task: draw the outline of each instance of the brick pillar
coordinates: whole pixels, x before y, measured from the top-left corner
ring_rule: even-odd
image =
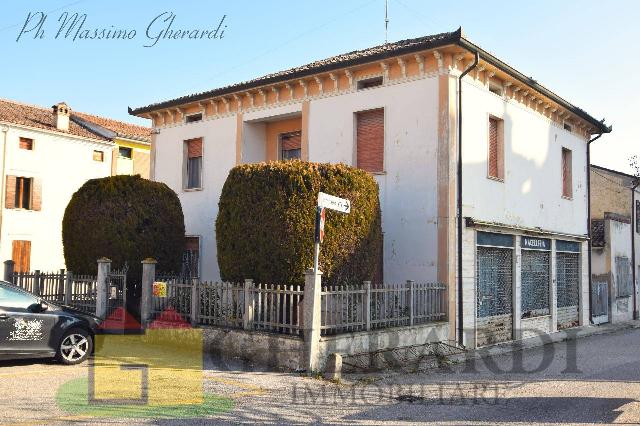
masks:
[[[151,257],[141,261],[142,265],[141,299],[141,321],[144,327],[147,323],[147,322],[151,320],[153,291],[153,283],[155,280],[155,273],[157,261]]]
[[[111,260],[103,257],[97,260],[98,268],[96,288],[96,315],[100,318],[105,318],[107,314],[109,295],[109,277],[111,269]]]

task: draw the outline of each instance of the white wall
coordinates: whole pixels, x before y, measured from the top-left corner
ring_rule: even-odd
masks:
[[[632,260],[632,252],[630,234],[631,231],[630,224],[609,219],[605,219],[605,234],[606,248],[605,252],[608,257],[606,260],[609,267],[610,279],[609,295],[610,315],[609,321],[616,322],[631,320],[633,316],[633,300],[632,296],[616,298],[618,282],[616,274],[616,258],[621,256]]]
[[[34,211],[18,209],[5,209],[5,199],[0,200],[2,204],[2,232],[0,242],[0,257],[2,261],[12,258],[12,240],[31,240],[31,269],[54,270],[65,267],[62,244],[62,220],[65,209],[73,193],[89,179],[111,175],[111,143],[92,142],[56,134],[10,126],[7,135],[7,153],[5,175],[36,177],[42,179],[42,202],[40,211]],[[18,149],[19,137],[26,137],[34,140],[33,151]],[[104,162],[93,161],[93,150],[104,150]]]
[[[545,230],[577,235],[587,235],[586,152],[587,141],[555,125],[549,120],[513,101],[507,102],[501,97],[475,85],[466,80],[463,86],[463,214],[481,220],[531,228],[539,227]],[[488,135],[489,114],[504,120],[504,182],[487,179]],[[562,199],[561,151],[563,147],[572,150],[573,200]]]

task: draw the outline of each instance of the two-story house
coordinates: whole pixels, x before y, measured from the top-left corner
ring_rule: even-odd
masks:
[[[15,270],[19,272],[34,270],[56,270],[64,267],[62,240],[62,220],[65,209],[73,193],[89,179],[108,176],[119,173],[137,173],[148,176],[149,160],[148,152],[141,157],[141,153],[150,149],[150,128],[121,122],[72,111],[66,103],[59,103],[48,109],[7,100],[0,100],[0,162],[2,181],[0,188],[0,255],[3,260],[12,259],[15,263]],[[130,149],[128,158],[120,158],[123,147]],[[122,171],[121,162],[135,163]]]
[[[242,163],[294,159],[317,162],[345,163],[369,171],[379,184],[384,238],[384,282],[437,281],[448,284],[450,336],[472,347],[548,332],[588,322],[587,177],[588,144],[592,135],[610,132],[610,128],[465,38],[460,31],[395,42],[344,54],[248,81],[131,110],[131,114],[153,120],[151,161],[152,179],[166,183],[179,194],[185,215],[188,248],[199,254],[201,275],[205,280],[219,279],[214,228],[219,195],[230,168]]]

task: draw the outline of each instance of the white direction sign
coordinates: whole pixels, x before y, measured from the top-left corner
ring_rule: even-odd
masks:
[[[350,211],[351,205],[349,200],[330,195],[319,191],[318,198],[318,207],[328,208],[339,212],[348,214]]]

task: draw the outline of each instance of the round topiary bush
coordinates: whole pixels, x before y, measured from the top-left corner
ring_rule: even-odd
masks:
[[[351,213],[346,215],[327,210],[324,241],[321,246],[320,269],[324,274],[324,282],[328,284],[351,284],[372,279],[378,267],[382,246],[381,219],[377,184],[369,173],[341,164],[320,164],[296,161],[239,165],[231,170],[222,190],[216,222],[217,254],[222,280],[239,281],[249,277],[260,283],[285,284],[303,284],[305,270],[313,265],[314,232],[318,191],[349,199],[351,203]]]
[[[183,212],[177,194],[164,184],[147,180],[138,176],[121,175],[89,180],[73,195],[65,211],[62,226],[62,232],[65,260],[67,268],[75,273],[96,275],[98,258],[106,257],[112,260],[112,268],[121,268],[125,262],[129,265],[129,278],[134,281],[139,281],[141,276],[141,260],[151,257],[158,261],[158,269],[165,271],[180,271],[185,233]]]

